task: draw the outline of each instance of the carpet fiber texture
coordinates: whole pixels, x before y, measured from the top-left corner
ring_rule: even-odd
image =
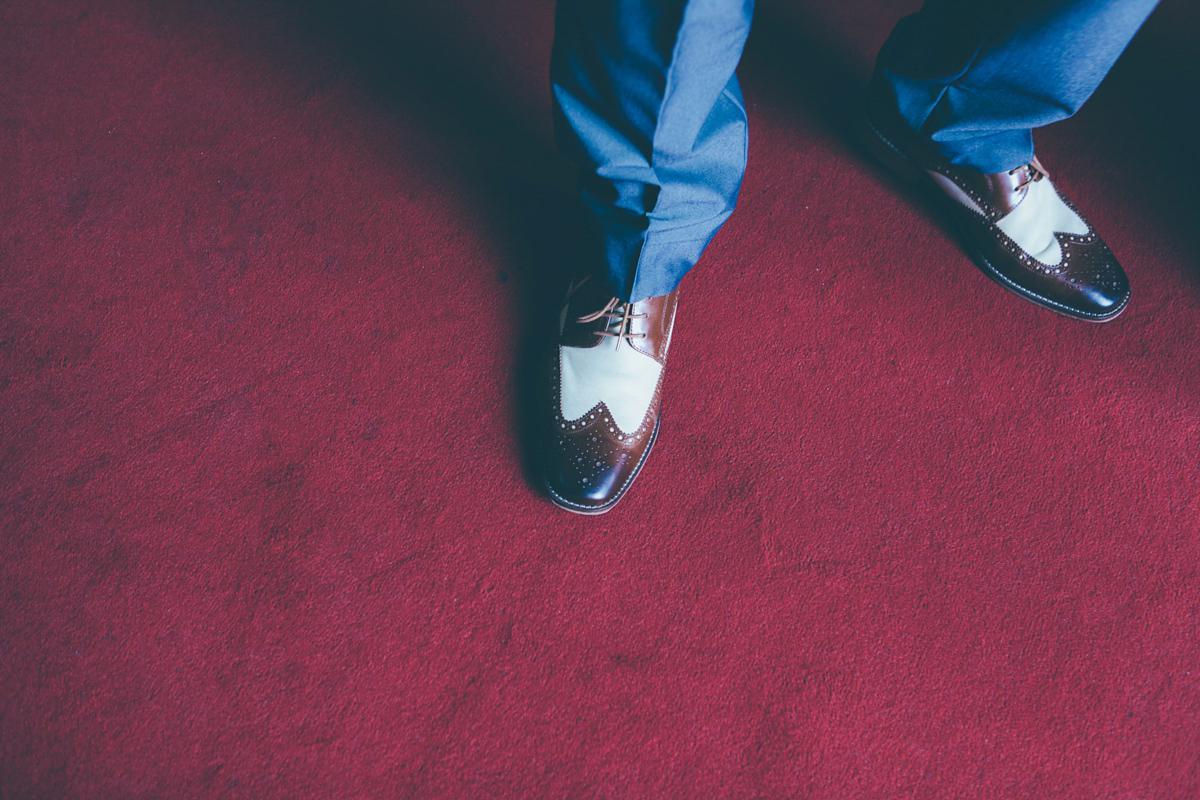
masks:
[[[1124,261],[1135,291],[1129,311],[1105,326],[1059,318],[1000,289],[970,264],[935,214],[852,145],[844,120],[891,25],[916,5],[908,0],[762,0],[742,72],[753,130],[740,208],[684,283],[658,445],[637,485],[612,514],[586,519],[553,508],[536,484],[530,414],[537,357],[575,238],[570,173],[553,150],[547,84],[553,1],[13,0],[0,8],[0,798],[1122,798],[1200,797],[1200,207],[1196,204],[1200,12],[1190,0],[1166,0],[1080,115],[1040,133],[1039,157]]]

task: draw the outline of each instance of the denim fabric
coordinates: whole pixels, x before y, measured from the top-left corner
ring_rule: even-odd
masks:
[[[910,126],[935,142],[950,161],[985,172],[1001,172],[1027,163],[1033,156],[1032,129],[1070,117],[1089,98],[1159,0],[1029,0],[1001,3],[990,0],[927,0],[919,12],[900,21],[878,55],[877,71],[893,88],[899,110]]]
[[[743,100],[734,74],[750,25],[753,0],[559,0],[551,75],[560,148],[583,166],[583,199],[589,212],[593,240],[584,247],[585,267],[607,276],[613,292],[629,301],[672,291],[734,209],[746,161],[747,123]]]
[[[551,75],[559,147],[581,167],[583,198],[590,224],[590,240],[581,244],[579,268],[606,277],[614,294],[628,301],[664,294],[675,288],[734,209],[746,161],[747,127],[745,108],[734,73],[750,28],[754,0],[558,0]],[[1031,129],[1072,115],[1089,97],[1158,0],[927,0],[921,11],[900,21],[878,56],[877,73],[892,87],[900,112],[913,128],[932,139],[950,160],[985,172],[1000,172],[1028,162],[1033,154]]]

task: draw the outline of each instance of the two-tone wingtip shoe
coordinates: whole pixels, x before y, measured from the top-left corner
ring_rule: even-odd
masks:
[[[971,258],[983,272],[1004,287],[1038,305],[1067,316],[1095,322],[1111,321],[1127,307],[1130,295],[1129,280],[1112,252],[1072,203],[1057,191],[1037,158],[1008,172],[985,174],[949,163],[930,143],[916,135],[889,106],[879,91],[869,91],[860,123],[862,141],[875,156],[900,177],[926,185],[938,206],[952,219]]]
[[[545,482],[552,501],[563,509],[582,514],[600,514],[611,510],[628,490],[644,465],[658,433],[663,376],[679,291],[630,303],[608,295],[598,281],[585,279],[569,291],[560,313],[556,353],[551,365],[549,406],[543,448]]]

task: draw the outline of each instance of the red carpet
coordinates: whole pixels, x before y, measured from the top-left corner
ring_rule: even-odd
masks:
[[[0,258],[0,796],[7,798],[1190,798],[1200,796],[1200,206],[1196,203],[1200,13],[1190,0],[1166,0],[1086,110],[1040,137],[1040,158],[1122,257],[1135,288],[1130,311],[1106,326],[1061,319],[1002,291],[968,263],[932,215],[845,140],[841,115],[889,28],[914,2],[811,0],[764,1],[742,73],[753,122],[751,158],[740,209],[684,286],[659,446],[636,487],[611,515],[584,519],[553,508],[532,480],[527,377],[572,231],[565,171],[552,150],[546,80],[552,0],[355,3],[20,0],[0,6]]]

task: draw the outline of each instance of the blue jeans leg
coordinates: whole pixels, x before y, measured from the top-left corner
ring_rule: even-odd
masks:
[[[878,55],[876,74],[892,87],[899,111],[911,127],[934,141],[950,161],[988,173],[1001,172],[1027,163],[1033,156],[1032,129],[1069,117],[1089,98],[1159,0],[927,0],[919,12],[900,21]]]
[[[551,75],[559,147],[581,168],[583,199],[592,228],[579,266],[607,278],[613,294],[630,301],[672,292],[733,210],[745,167],[747,143],[746,111],[734,73],[749,30],[754,0],[558,0]]]

